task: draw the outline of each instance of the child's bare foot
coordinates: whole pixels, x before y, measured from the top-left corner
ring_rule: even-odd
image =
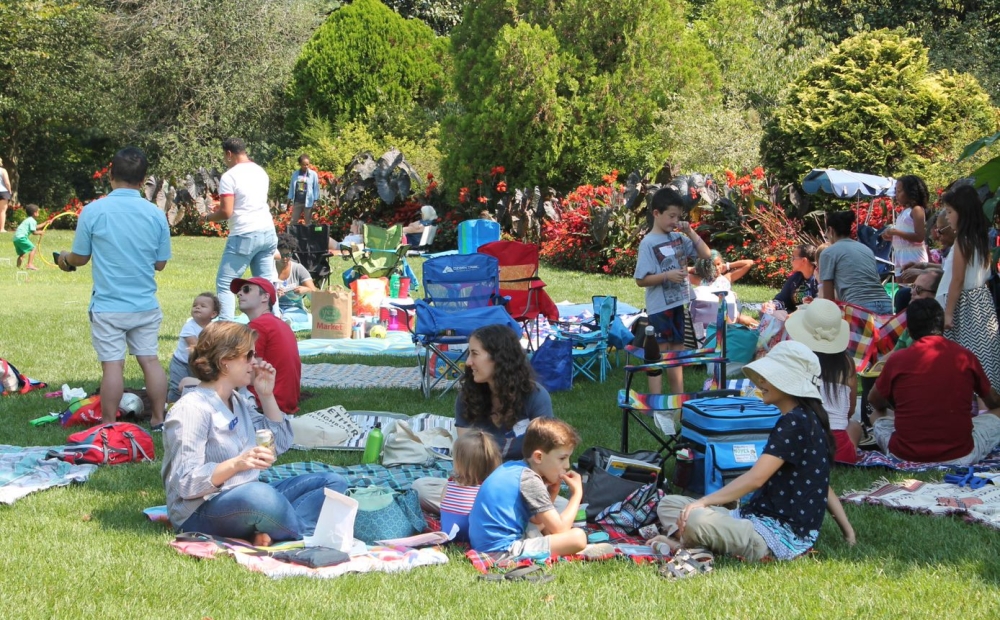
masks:
[[[260,532],[256,532],[253,538],[252,544],[259,547],[270,546],[272,542],[271,538],[268,534]]]
[[[28,265],[27,267],[26,265],[26,270],[37,270],[40,269],[36,266],[32,265]]]

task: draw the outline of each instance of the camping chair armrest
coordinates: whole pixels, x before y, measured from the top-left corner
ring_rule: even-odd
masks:
[[[651,364],[631,365],[625,366],[624,370],[628,374],[632,373],[662,370],[679,367],[713,363],[728,363],[728,358],[718,357],[716,352],[713,356],[694,356],[671,360],[666,360]]]
[[[595,319],[581,322],[565,320],[559,320],[549,321],[550,325],[561,331],[566,329],[565,333],[577,333],[584,334],[599,331],[599,327]],[[580,330],[578,331],[568,331],[570,330]]]

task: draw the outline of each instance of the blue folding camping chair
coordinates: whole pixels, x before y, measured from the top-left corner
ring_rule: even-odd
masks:
[[[504,308],[503,299],[499,294],[499,264],[495,257],[483,254],[445,256],[428,259],[423,266],[424,299],[418,300],[411,306],[398,305],[403,309],[415,311],[415,325],[412,331],[414,343],[418,346],[417,358],[421,373],[421,389],[426,399],[439,383],[447,381],[445,392],[456,384],[463,374],[469,336],[478,328],[495,324],[508,325],[515,333],[520,334],[521,327]]]

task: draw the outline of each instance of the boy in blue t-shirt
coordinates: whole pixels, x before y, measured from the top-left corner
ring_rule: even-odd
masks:
[[[572,527],[582,499],[582,483],[580,475],[571,469],[570,457],[581,438],[569,424],[554,418],[536,418],[529,424],[524,436],[523,447],[524,460],[505,463],[488,476],[480,488],[469,516],[469,534],[472,548],[481,552],[508,552],[514,556],[547,557],[551,555],[569,555],[579,553],[588,545],[585,530]],[[566,482],[572,492],[569,502],[560,513],[555,509],[554,503],[562,482]],[[527,537],[529,522],[537,526],[543,536]]]
[[[34,216],[38,213],[39,207],[34,204],[29,204],[24,207],[27,216],[20,224],[17,228],[13,238],[13,242],[17,255],[17,268],[21,267],[25,255],[27,254],[27,263],[25,268],[28,270],[37,270],[38,268],[32,263],[37,251],[36,247],[29,238],[31,234],[37,234],[37,223]]]
[[[671,187],[663,187],[654,194],[650,204],[650,211],[653,221],[652,227],[640,243],[634,276],[638,286],[645,288],[645,302],[649,323],[656,331],[661,352],[684,349],[684,306],[689,300],[688,263],[695,258],[711,259],[711,252],[707,245],[691,228],[689,223],[680,219],[685,211],[683,197]],[[682,367],[675,367],[666,371],[672,395],[683,393]],[[662,393],[662,378],[658,375],[651,375],[648,379],[650,393]]]

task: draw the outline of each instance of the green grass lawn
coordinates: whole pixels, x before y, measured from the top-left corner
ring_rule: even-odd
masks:
[[[119,617],[152,618],[537,618],[542,616],[591,618],[805,618],[820,617],[993,618],[999,609],[1000,533],[955,519],[897,513],[880,508],[847,506],[859,543],[848,549],[831,519],[827,519],[814,556],[789,563],[747,565],[723,558],[710,576],[670,584],[656,575],[655,568],[622,561],[561,564],[552,569],[558,580],[546,585],[480,583],[472,567],[459,552],[450,552],[450,564],[398,574],[348,575],[334,580],[287,579],[275,581],[239,568],[232,559],[201,561],[177,554],[168,544],[172,537],[164,526],[147,521],[140,510],[165,502],[158,462],[99,469],[86,484],[41,492],[0,508],[0,618],[93,617],[98,610]],[[57,389],[64,383],[95,391],[101,374],[90,343],[86,311],[91,284],[89,266],[71,274],[47,266],[19,285],[13,268],[0,266],[0,355]],[[174,238],[173,259],[159,276],[160,298],[165,317],[160,337],[160,359],[167,364],[195,294],[214,289],[214,274],[224,243],[219,239]],[[623,371],[615,369],[605,384],[578,383],[571,392],[552,394],[556,414],[577,427],[587,445],[618,446],[620,419],[614,396],[623,383]],[[424,400],[417,390],[379,391],[318,389],[302,406],[304,412],[339,403],[347,408],[452,414],[454,396]],[[57,425],[31,427],[27,421],[62,407],[62,402],[35,394],[0,399],[0,444],[61,445],[67,433]],[[611,294],[641,308],[643,292],[630,280],[542,268],[552,299],[586,301],[594,294]],[[837,468],[832,483],[838,491],[867,487],[880,478],[901,479],[913,476],[887,471]],[[317,460],[346,465],[357,457],[318,452],[287,452],[279,462]],[[324,357],[305,360],[383,365],[415,363],[408,359]],[[51,232],[42,244],[44,252],[70,247],[71,232]],[[768,289],[736,286],[745,301],[761,301],[770,297]],[[126,364],[126,384],[141,388],[142,375],[134,359]],[[688,371],[686,384],[692,389],[704,376]],[[335,281],[346,264],[334,260]],[[13,255],[6,236],[5,255]]]

